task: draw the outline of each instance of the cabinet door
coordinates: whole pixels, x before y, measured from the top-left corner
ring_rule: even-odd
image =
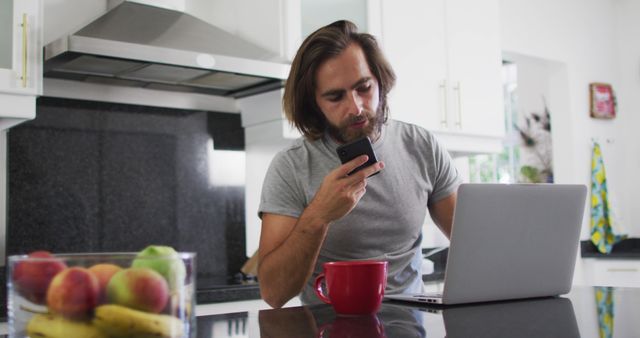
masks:
[[[0,28],[2,32],[0,36],[0,92],[14,94],[37,95],[41,93],[42,55],[41,5],[39,0],[3,0],[0,5]]]
[[[446,111],[446,63],[444,9],[444,0],[401,0],[397,1],[382,1],[382,46],[397,76],[396,85],[389,95],[390,118],[413,123],[431,130],[439,129],[444,120],[444,115]]]
[[[446,16],[449,57],[450,104],[449,127],[450,131],[459,131],[466,134],[500,136],[504,135],[504,115],[502,85],[502,64],[500,38],[499,13],[499,4],[497,0],[478,1],[474,0],[447,0]]]
[[[617,259],[609,259],[583,258],[583,270],[585,281],[587,285],[602,286],[629,287],[637,287],[640,283],[640,261],[632,259],[627,260]]]

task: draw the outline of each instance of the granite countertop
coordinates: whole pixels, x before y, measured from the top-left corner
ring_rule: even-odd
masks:
[[[590,240],[585,240],[580,242],[580,250],[582,258],[591,258],[614,259],[640,259],[640,238],[629,238],[616,243],[613,248],[610,254],[601,254]]]
[[[196,298],[197,304],[203,304],[236,301],[245,300],[260,299],[259,283],[255,282],[253,283],[230,285],[223,285],[205,288],[198,288],[196,291]]]
[[[635,337],[638,327],[632,315],[640,298],[640,288],[604,288],[577,286],[568,294],[563,296],[441,307],[385,301],[379,312],[372,316],[338,317],[329,305],[319,305],[273,309],[250,308],[246,311],[221,314],[201,315],[197,316],[196,337],[201,338],[259,337],[300,338],[324,336],[392,337],[396,338],[413,337],[447,337],[451,338],[472,337],[480,338],[533,337],[574,337],[598,335],[598,309],[594,299],[596,290],[604,289],[611,293],[616,302],[611,304],[615,315],[615,329],[611,338]],[[8,337],[0,333],[0,338]]]

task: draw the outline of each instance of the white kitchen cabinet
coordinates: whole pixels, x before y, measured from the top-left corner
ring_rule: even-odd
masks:
[[[596,286],[635,287],[640,287],[640,260],[636,259],[609,259],[587,258],[583,258],[582,263],[583,275],[585,284]]]
[[[499,4],[497,0],[478,1],[470,0],[401,0],[397,1],[382,1],[381,6],[381,36],[383,48],[397,75],[397,83],[390,95],[389,102],[392,118],[420,125],[436,133],[443,141],[449,150],[461,152],[497,152],[502,150],[501,140],[504,135],[504,110],[503,105],[499,16]]]
[[[380,12],[382,0],[325,0],[321,1],[313,0],[293,0],[288,2],[290,10],[289,15],[285,18],[289,22],[284,26],[291,27],[292,32],[287,38],[292,40],[288,45],[292,46],[291,60],[303,40],[314,31],[337,20],[348,20],[354,23],[358,28],[359,32],[364,32],[378,36],[380,35]]]
[[[35,117],[35,98],[42,93],[42,4],[40,0],[5,0],[0,2],[0,103],[0,129],[5,129],[23,121]]]
[[[360,31],[367,31],[367,4],[368,0],[325,0],[321,1],[313,0],[301,0],[301,24],[302,38],[305,38],[319,28],[338,20],[345,19],[354,22],[358,27]]]

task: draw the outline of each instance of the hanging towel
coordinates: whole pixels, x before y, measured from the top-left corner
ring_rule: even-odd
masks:
[[[596,295],[596,301],[598,320],[599,338],[613,338],[613,326],[614,314],[613,287],[595,287]]]
[[[614,235],[612,227],[612,219],[610,213],[610,207],[607,190],[607,183],[603,159],[600,147],[598,143],[594,141],[591,168],[591,240],[600,252],[606,254],[610,253],[614,244],[625,238],[627,235]]]

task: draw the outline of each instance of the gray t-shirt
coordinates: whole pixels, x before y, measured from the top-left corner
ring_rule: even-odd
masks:
[[[411,124],[391,120],[383,127],[381,136],[373,145],[377,158],[385,163],[385,168],[377,175],[370,177],[367,182],[366,193],[350,213],[331,224],[317,260],[314,272],[300,296],[303,303],[307,304],[320,302],[314,292],[312,283],[322,270],[322,264],[330,261],[371,259],[388,261],[388,276],[386,293],[391,294],[403,292],[420,292],[423,286],[421,275],[421,232],[429,205],[455,192],[461,181],[449,155],[429,131]],[[263,186],[259,214],[268,213],[290,216],[298,218],[311,201],[326,175],[341,164],[335,150],[340,145],[326,134],[322,139],[311,141],[301,138],[275,156],[267,172]]]

